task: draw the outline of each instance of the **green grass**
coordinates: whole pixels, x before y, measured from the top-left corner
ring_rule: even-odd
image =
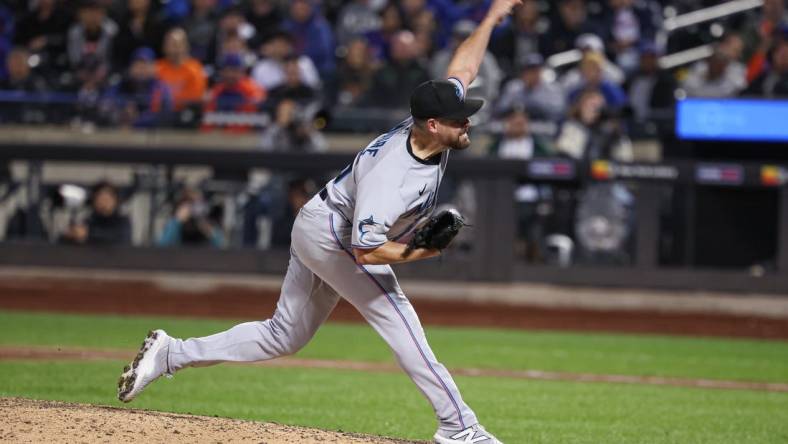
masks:
[[[426,331],[431,345],[439,359],[449,367],[473,367],[638,375],[653,375],[674,377],[731,379],[788,383],[788,342],[606,334],[546,332],[461,328],[427,327]],[[41,345],[79,347],[137,348],[148,329],[163,328],[173,335],[181,337],[203,336],[227,329],[236,323],[232,321],[71,315],[9,312],[0,312],[0,345]],[[354,360],[374,362],[393,362],[389,349],[368,325],[330,323],[323,326],[312,341],[297,355],[307,358]]]
[[[507,443],[603,443],[607,444],[656,443],[784,443],[788,438],[788,395],[751,392],[601,384],[529,381],[507,379],[458,377],[457,381],[466,399],[489,429]],[[405,375],[318,369],[289,369],[226,365],[180,372],[173,380],[158,381],[130,406],[140,408],[260,420],[415,439],[429,439],[435,427],[431,409]],[[114,383],[122,362],[21,362],[0,362],[0,395],[120,405],[114,398]]]
[[[505,442],[617,444],[648,443],[788,443],[788,394],[636,385],[532,381],[502,378],[456,377],[464,397],[477,413],[483,423]],[[370,373],[339,370],[225,365],[179,372],[173,381],[159,381],[130,407],[261,420],[415,439],[429,439],[436,424],[429,404],[404,374]],[[584,334],[428,327],[426,332],[437,355],[449,367],[475,367],[713,378],[788,382],[788,342],[758,341],[602,334]],[[160,327],[179,337],[200,336],[220,331],[236,323],[229,321],[0,312],[0,345],[34,345],[136,349],[147,329]],[[124,362],[30,361],[0,361],[0,396],[16,396],[115,405],[115,381]],[[388,348],[367,325],[326,324],[299,356],[309,358],[393,362]]]

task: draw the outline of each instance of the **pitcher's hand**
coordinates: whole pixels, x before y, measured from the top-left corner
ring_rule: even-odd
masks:
[[[487,17],[493,20],[497,23],[500,24],[504,19],[507,16],[511,13],[514,6],[522,4],[522,0],[494,0],[490,8],[487,13]]]

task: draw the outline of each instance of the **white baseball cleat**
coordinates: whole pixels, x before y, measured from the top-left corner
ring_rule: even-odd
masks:
[[[125,402],[130,402],[148,385],[163,375],[171,376],[168,367],[167,358],[170,338],[164,330],[155,330],[149,332],[138,353],[130,364],[125,366],[122,374],[118,381],[118,400]]]
[[[433,437],[436,444],[468,444],[472,443],[485,444],[501,444],[503,443],[488,432],[479,424],[476,424],[460,431],[452,430],[453,431],[439,429]]]

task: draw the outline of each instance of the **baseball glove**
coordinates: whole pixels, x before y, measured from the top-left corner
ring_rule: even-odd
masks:
[[[416,230],[413,237],[408,244],[404,256],[409,255],[412,250],[419,248],[436,249],[440,250],[445,249],[463,226],[467,225],[461,215],[454,209],[441,211],[441,212],[429,218],[426,223]]]

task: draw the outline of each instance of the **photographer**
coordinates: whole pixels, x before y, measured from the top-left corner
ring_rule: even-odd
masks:
[[[61,235],[60,242],[71,244],[109,245],[131,245],[131,224],[128,217],[120,213],[120,202],[117,187],[106,181],[102,181],[94,186],[90,201],[92,211],[85,221],[72,223],[66,232]]]
[[[175,206],[174,215],[167,223],[158,242],[158,246],[191,245],[201,246],[209,244],[220,249],[224,244],[224,236],[216,221],[212,220],[209,207],[198,190],[190,189],[185,189]]]
[[[283,99],[276,107],[274,121],[264,131],[262,137],[262,149],[266,151],[320,152],[327,150],[327,142],[324,136],[318,130],[316,124],[318,120],[316,116],[317,111],[315,106],[305,107],[300,105],[292,99]]]

